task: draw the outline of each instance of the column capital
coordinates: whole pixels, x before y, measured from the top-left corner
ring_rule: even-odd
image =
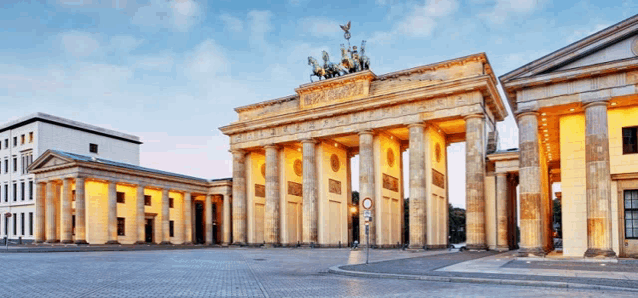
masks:
[[[485,115],[484,114],[476,113],[474,114],[463,115],[463,118],[466,122],[469,119],[475,118],[479,118],[484,119],[485,117]]]
[[[496,172],[496,174],[495,172],[496,176],[506,176],[507,178],[508,173],[506,172]]]
[[[275,144],[267,144],[269,145],[265,145],[264,148],[267,149],[272,149],[279,150],[281,147],[279,145]]]
[[[234,155],[239,154],[237,155],[242,154],[240,155],[246,154],[246,151],[242,149],[230,149],[229,152]]]
[[[374,135],[374,131],[370,129],[366,129],[366,130],[359,131],[358,133],[359,137],[361,135],[367,134],[372,135]]]
[[[301,142],[302,144],[307,143],[317,144],[319,142],[315,139],[309,138],[310,139],[305,139],[301,140]]]
[[[539,113],[535,111],[525,111],[527,112],[523,112],[516,115],[515,118],[518,122],[523,116],[533,116],[538,119]]]
[[[413,122],[415,123],[410,123],[406,126],[408,126],[408,128],[415,127],[421,127],[425,128],[426,124],[423,122]]]
[[[608,106],[609,104],[609,98],[602,98],[604,99],[599,99],[593,100],[583,104],[583,107],[585,110],[591,107],[598,106],[603,106],[601,105]]]

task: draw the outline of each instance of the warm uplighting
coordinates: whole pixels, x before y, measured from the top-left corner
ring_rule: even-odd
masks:
[[[544,123],[541,125],[546,126],[547,126],[547,123]]]
[[[301,148],[298,148],[297,151],[301,152]]]
[[[572,112],[576,109],[572,108],[571,107],[570,112]]]
[[[542,121],[547,121],[547,119],[546,118],[542,118]]]
[[[336,147],[338,147],[338,144],[336,143],[333,145]]]
[[[543,113],[540,115],[545,116],[546,116],[546,113]]]
[[[350,208],[351,213],[356,214],[357,210],[357,207],[353,206]]]
[[[612,106],[614,106],[618,104],[616,102],[612,102],[611,105]]]

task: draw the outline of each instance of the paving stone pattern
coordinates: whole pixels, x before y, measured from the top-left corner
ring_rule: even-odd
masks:
[[[365,254],[360,251],[352,252],[346,249],[266,249],[218,248],[193,250],[85,252],[0,254],[0,263],[4,267],[0,272],[0,297],[348,297],[476,297],[502,296],[535,297],[549,294],[564,297],[599,296],[601,292],[592,292],[575,290],[476,284],[444,283],[404,280],[359,278],[328,274],[327,269],[333,265],[358,263],[364,260]],[[415,254],[393,250],[376,250],[371,253],[371,260],[411,257]],[[604,295],[623,297],[627,293],[611,292]]]
[[[518,260],[520,261],[513,261],[508,263],[503,267],[510,268],[537,269],[575,270],[593,271],[602,272],[631,272],[635,273],[638,272],[638,260],[621,260],[617,263],[605,262],[606,263],[583,262],[566,262],[556,261],[548,262],[524,261]]]

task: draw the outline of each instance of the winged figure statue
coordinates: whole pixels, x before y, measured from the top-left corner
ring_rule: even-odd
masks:
[[[350,31],[349,31],[351,27],[351,21],[347,21],[349,22],[345,25],[340,25],[341,29],[345,31],[344,36],[345,39],[349,40],[351,36]]]

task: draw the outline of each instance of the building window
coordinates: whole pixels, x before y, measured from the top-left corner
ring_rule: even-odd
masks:
[[[4,201],[7,202],[8,202],[8,184],[5,184],[4,187]]]
[[[17,158],[15,155],[13,158],[13,172],[17,172]]]
[[[174,221],[170,220],[172,221],[169,221],[169,233],[170,237],[174,237]]]
[[[29,143],[32,143],[34,138],[34,134],[33,132],[29,132]]]
[[[125,236],[125,218],[119,217],[117,219],[117,230],[118,236]]]
[[[29,181],[29,188],[28,186],[29,192],[29,200],[33,200],[33,181]]]
[[[72,235],[75,235],[76,219],[75,215],[72,215]]]
[[[8,173],[9,165],[9,160],[5,158],[4,163],[4,172],[7,173]]]
[[[117,203],[121,203],[124,204],[125,202],[125,193],[123,192],[117,192],[116,195],[117,199]]]
[[[17,213],[13,213],[13,234],[14,236],[17,235]]]
[[[25,144],[25,134],[22,134],[21,137],[21,145]]]
[[[13,146],[16,147],[17,145],[17,136],[15,137],[13,137]]]
[[[7,237],[8,236],[8,232],[9,232],[8,228],[9,222],[9,218],[5,216],[5,226],[4,233]]]
[[[98,151],[98,146],[99,145],[90,143],[89,146],[89,151],[92,153],[96,153],[97,155]]]
[[[174,208],[174,200],[173,198],[169,198],[169,208]]]
[[[25,213],[21,213],[21,235],[24,236],[25,234]]]
[[[29,212],[29,235],[32,236],[33,236],[33,212]]]
[[[622,128],[623,144],[623,154],[627,154],[638,153],[638,127],[624,127],[626,128]]]
[[[147,206],[151,206],[151,196],[149,195],[144,195],[144,205]]]
[[[25,199],[25,182],[21,182],[21,201],[24,201]]]
[[[8,139],[5,139],[4,141],[4,145],[5,149],[9,147]]]
[[[625,190],[624,193],[625,227],[625,239],[638,239],[638,190]]]
[[[13,185],[13,200],[14,202],[17,201],[17,183],[14,182]]]

